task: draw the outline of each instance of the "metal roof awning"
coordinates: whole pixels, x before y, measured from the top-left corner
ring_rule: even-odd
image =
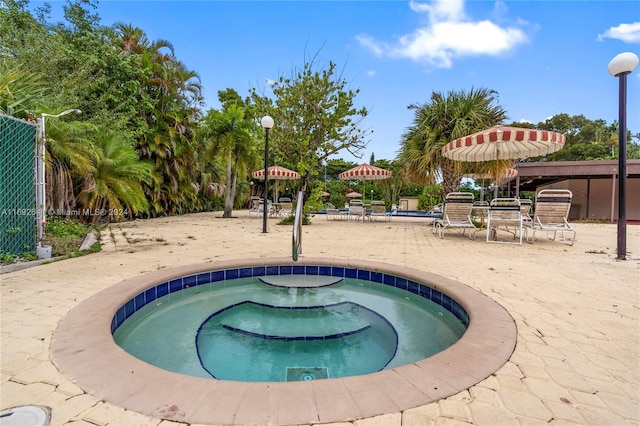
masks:
[[[518,163],[513,167],[518,170],[519,191],[534,191],[540,186],[568,179],[593,179],[610,178],[617,175],[618,165],[618,160],[596,160],[592,161],[573,161]],[[627,177],[640,178],[640,160],[635,159],[627,160]]]

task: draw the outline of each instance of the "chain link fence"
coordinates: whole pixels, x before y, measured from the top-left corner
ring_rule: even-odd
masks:
[[[0,254],[13,254],[18,255],[36,251],[36,220],[37,216],[35,194],[36,124],[0,114]]]

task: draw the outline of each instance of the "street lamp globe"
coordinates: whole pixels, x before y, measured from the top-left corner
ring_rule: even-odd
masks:
[[[274,122],[273,118],[267,115],[267,116],[262,117],[261,122],[261,126],[265,129],[270,129],[273,127],[274,123]]]
[[[639,60],[638,56],[631,52],[623,52],[614,57],[608,64],[608,69],[609,73],[613,76],[617,76],[623,73],[631,73],[637,67]]]

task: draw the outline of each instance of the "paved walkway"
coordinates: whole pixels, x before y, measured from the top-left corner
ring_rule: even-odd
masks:
[[[353,420],[342,424],[395,426],[457,424],[541,424],[640,425],[640,226],[628,226],[628,261],[615,261],[616,226],[605,224],[577,224],[577,241],[573,247],[545,240],[521,246],[486,244],[481,233],[474,242],[449,231],[442,240],[435,237],[424,219],[396,219],[391,222],[358,223],[315,218],[312,226],[303,227],[303,249],[308,256],[368,259],[420,269],[458,280],[490,296],[509,311],[518,326],[518,342],[510,361],[493,375],[469,389],[432,404],[372,418]],[[250,218],[247,211],[238,211],[235,219],[218,219],[219,212],[114,224],[103,235],[104,252],[34,267],[0,275],[1,301],[1,409],[24,404],[42,404],[53,408],[52,425],[177,425],[181,423],[152,418],[105,403],[77,386],[51,363],[49,348],[52,334],[61,319],[83,300],[117,282],[154,270],[186,264],[249,257],[279,257],[291,254],[291,226],[283,227],[269,220],[270,233],[262,234],[262,221]]]

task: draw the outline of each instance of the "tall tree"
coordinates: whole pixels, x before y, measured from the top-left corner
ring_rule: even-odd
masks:
[[[175,57],[173,46],[166,40],[150,41],[142,29],[127,24],[117,24],[113,31],[113,41],[120,56],[136,59],[144,71],[138,81],[140,101],[135,113],[135,121],[144,124],[137,140],[136,148],[141,159],[150,159],[155,165],[155,172],[157,179],[151,180],[146,188],[147,197],[151,202],[151,215],[157,215],[163,213],[178,213],[193,210],[197,205],[197,187],[194,183],[198,173],[196,169],[194,133],[196,122],[199,117],[202,100],[200,79],[196,72],[189,69]]]
[[[244,110],[233,102],[223,111],[210,110],[202,121],[202,136],[210,141],[210,157],[219,156],[225,160],[225,199],[223,217],[229,219],[232,215],[239,175],[244,179],[248,173],[248,167],[255,165],[258,158],[256,140],[252,135],[255,131],[256,124],[244,118]]]
[[[463,174],[473,165],[452,161],[441,155],[441,148],[452,140],[498,124],[507,117],[505,110],[499,105],[497,92],[486,88],[472,89],[468,92],[461,91],[450,91],[446,95],[440,92],[433,92],[430,101],[424,104],[408,106],[416,112],[412,124],[403,135],[398,159],[406,165],[406,175],[412,182],[434,184],[437,177],[441,177],[445,193],[458,191]],[[497,167],[506,167],[501,162]]]
[[[47,7],[40,9],[36,18],[28,9],[27,0],[5,0],[0,7],[0,80],[0,86],[8,88],[12,95],[0,87],[0,105],[13,108],[14,113],[25,115],[28,109],[36,108],[35,116],[44,111],[54,113],[70,108],[82,109],[82,121],[116,134],[118,140],[133,144],[141,160],[154,163],[153,179],[144,181],[145,191],[152,206],[150,215],[192,211],[200,206],[194,178],[200,174],[195,159],[194,128],[202,107],[201,87],[198,75],[178,60],[170,43],[164,40],[150,41],[141,29],[124,24],[111,28],[101,26],[96,10],[97,0],[68,0],[64,8],[65,16],[63,21],[52,24],[46,23]],[[47,172],[58,178],[55,193],[47,194],[47,199],[59,200],[61,209],[71,206],[81,187],[86,169],[85,154],[93,148],[93,130],[85,134],[74,133],[75,156],[65,152],[63,145],[71,146],[65,135],[55,135],[55,127],[47,127],[52,143],[47,145],[51,162]],[[34,91],[38,79],[47,84],[43,96]],[[62,142],[58,147],[54,146],[56,139]],[[37,102],[39,97],[46,97],[44,102]]]
[[[270,133],[270,149],[286,159],[287,165],[301,174],[301,189],[306,191],[310,178],[321,170],[323,161],[344,149],[357,156],[367,145],[366,135],[368,131],[361,128],[362,123],[368,112],[366,108],[357,108],[354,101],[360,90],[349,89],[347,81],[341,75],[336,73],[336,65],[331,61],[327,68],[321,67],[317,70],[313,58],[304,64],[302,68],[294,70],[290,76],[281,76],[272,84],[273,99],[259,94],[256,89],[252,89],[252,100],[263,114],[272,116],[275,124]]]
[[[618,123],[607,124],[603,119],[591,120],[581,115],[570,116],[564,112],[537,124],[536,128],[563,133],[566,137],[566,143],[564,148],[547,156],[546,161],[572,161],[605,160],[617,159],[618,145]],[[633,143],[632,132],[628,132],[627,143],[627,158],[637,158],[638,147]]]
[[[69,212],[76,208],[76,185],[91,169],[91,160],[92,140],[90,136],[91,126],[79,121],[70,121],[76,119],[73,114],[61,118],[47,120],[46,133],[46,147],[47,151],[46,160],[46,204],[51,210]]]

